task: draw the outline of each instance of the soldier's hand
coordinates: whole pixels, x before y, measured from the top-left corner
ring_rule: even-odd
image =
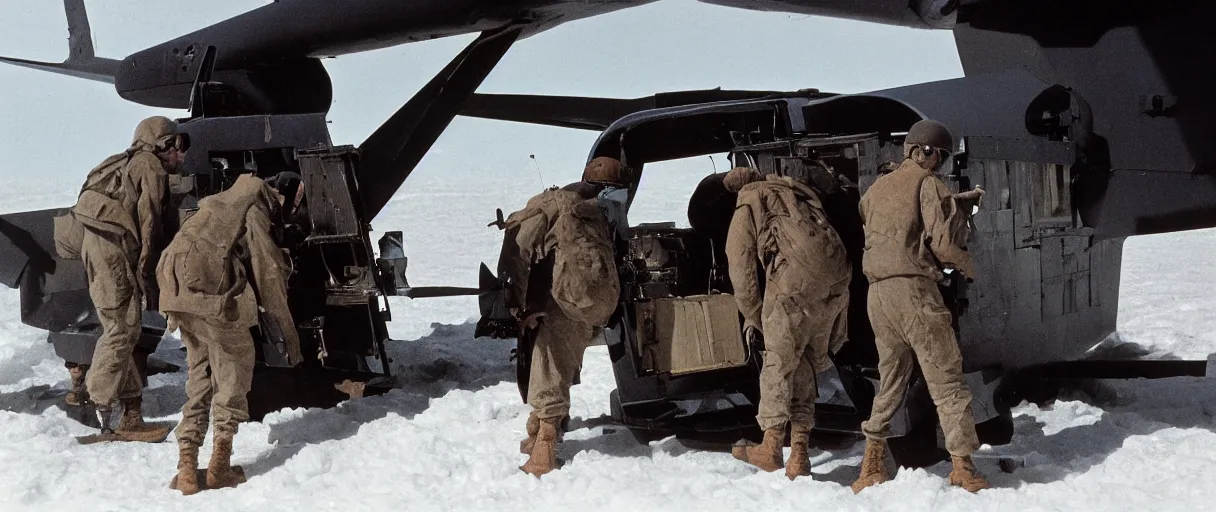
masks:
[[[539,325],[541,319],[548,315],[543,312],[533,312],[520,320],[521,330],[526,329],[536,329]]]
[[[965,215],[970,216],[973,208],[977,208],[982,205],[982,199],[986,192],[977,185],[974,189],[967,191],[954,194],[956,204],[963,208]]]
[[[970,268],[966,269],[955,269],[955,275],[960,278],[966,283],[973,283],[974,281],[973,277],[974,273],[974,270]]]

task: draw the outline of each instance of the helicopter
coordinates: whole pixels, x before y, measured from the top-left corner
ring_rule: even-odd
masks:
[[[376,302],[387,295],[473,294],[480,290],[410,288],[403,275],[405,261],[398,238],[383,239],[376,259],[365,225],[387,203],[456,114],[603,131],[590,156],[616,155],[633,167],[710,149],[732,152],[741,161],[798,161],[800,151],[828,141],[885,151],[916,118],[932,117],[946,122],[965,145],[956,185],[1008,190],[976,217],[978,244],[1001,245],[977,260],[994,275],[955,297],[968,310],[958,316],[970,370],[981,367],[1008,371],[1074,374],[1194,374],[1207,368],[1200,362],[1177,362],[1155,369],[1145,362],[1080,365],[1084,351],[1114,329],[1121,241],[1127,236],[1216,226],[1216,188],[1213,181],[1212,78],[1203,59],[1216,43],[1201,36],[1212,7],[1182,1],[1150,6],[1130,3],[895,0],[847,1],[712,0],[706,3],[836,17],[954,32],[966,78],[849,95],[814,92],[690,91],[630,100],[477,94],[476,89],[516,41],[569,21],[648,3],[644,1],[417,2],[361,0],[356,7],[322,0],[278,1],[117,60],[95,56],[83,0],[65,0],[69,32],[69,59],[58,64],[3,57],[0,62],[112,84],[121,98],[143,105],[191,110],[180,126],[195,142],[184,168],[189,186],[184,209],[242,173],[307,168],[343,188],[328,195],[346,215],[314,230],[340,236],[308,243],[311,263],[300,264],[309,285],[290,290],[303,330],[315,333],[312,349],[323,355],[311,369],[277,367],[269,350],[260,354],[251,401],[261,413],[279,406],[332,404],[345,397],[331,385],[348,379],[371,383],[367,391],[387,389],[387,305]],[[333,145],[325,120],[333,89],[321,58],[466,33],[480,34],[423,88],[358,147]],[[50,238],[52,210],[0,215],[0,282],[22,290],[22,322],[58,334],[69,333],[86,348],[95,335],[81,269],[56,258]],[[349,264],[327,267],[316,262],[328,251],[341,251]],[[650,399],[621,391],[622,411]],[[857,184],[864,191],[870,168],[855,163]],[[655,132],[681,134],[664,146],[653,142]],[[150,318],[144,329],[154,339],[161,328]],[[865,394],[853,393],[860,411]],[[991,388],[1007,379],[986,379]]]

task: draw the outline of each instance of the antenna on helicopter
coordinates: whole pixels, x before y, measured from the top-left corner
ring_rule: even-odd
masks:
[[[545,182],[540,168],[536,158],[534,154],[529,155],[529,157],[532,161],[537,172],[540,181],[541,189],[545,189]]]
[[[711,164],[713,164],[714,173],[717,173],[716,165],[716,161],[714,160],[713,155],[708,155],[709,159],[711,160]]]

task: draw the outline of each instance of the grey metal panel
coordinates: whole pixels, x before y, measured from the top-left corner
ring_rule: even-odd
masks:
[[[1016,367],[1026,362],[1034,356],[1023,353],[1036,351],[1035,345],[1049,342],[1041,330],[1045,319],[1042,313],[1043,288],[1040,269],[1041,261],[1038,248],[1026,248],[1013,251],[1013,262],[1017,279],[1011,283],[1015,290],[1014,315],[1022,321],[1010,325],[1004,339],[1012,341],[1010,349],[1005,350],[1005,359],[1010,367]]]
[[[985,136],[969,136],[964,138],[964,144],[968,158],[1013,160],[1027,162],[1055,163],[1065,165],[1071,165],[1076,160],[1077,149],[1075,144],[1068,142],[1059,142],[1036,138],[1015,139]]]
[[[1027,162],[1009,161],[1005,163],[1009,170],[1012,187],[1012,197],[1015,226],[1015,246],[1019,248],[1033,247],[1038,244],[1034,228],[1034,198],[1032,194],[1033,186],[1031,180],[1033,164]]]
[[[1211,94],[1216,88],[1216,73],[1212,73],[1211,60],[1216,48],[1210,25],[1216,4],[1207,1],[1134,2],[986,2],[994,8],[976,11],[975,16],[953,30],[964,70],[969,76],[1009,69],[1025,69],[1038,75],[1042,80],[1074,88],[1093,109],[1093,132],[1107,140],[1112,164],[1115,169],[1151,169],[1186,172],[1198,165],[1216,165],[1216,122],[1216,104]],[[1153,113],[1148,100],[1154,96],[1162,97],[1163,111]],[[1126,26],[1111,26],[1112,19],[1124,21]]]
[[[190,135],[196,147],[187,153],[184,174],[205,174],[211,172],[211,153],[238,151],[251,151],[281,148],[309,149],[329,147],[331,143],[324,114],[303,114],[297,115],[251,116],[195,119],[182,124],[179,130]]]
[[[1041,308],[1042,319],[1049,320],[1063,316],[1064,312],[1065,280],[1062,263],[1062,239],[1057,237],[1043,239],[1038,249],[1040,262],[1042,303]]]
[[[1104,239],[1094,244],[1092,249],[1091,266],[1091,291],[1093,295],[1094,305],[1100,308],[1113,330],[1115,317],[1117,310],[1119,294],[1121,262],[1125,238]]]
[[[1013,215],[1010,210],[982,211],[973,216],[975,230],[969,242],[969,249],[979,274],[966,289],[969,308],[959,317],[959,341],[966,357],[968,368],[978,368],[1000,360],[1007,329],[1015,311],[1016,299],[1013,288],[1002,284],[1016,282],[1016,269],[1010,260],[1013,253],[1011,224]]]
[[[1160,171],[1116,170],[1111,173],[1094,222],[1096,235],[1101,238],[1116,238],[1139,234],[1146,234],[1204,228],[1216,226],[1216,175],[1195,174]]]
[[[1012,208],[1012,186],[1010,182],[1009,171],[1005,161],[1000,159],[970,159],[967,164],[966,174],[972,178],[972,184],[982,187],[986,192],[981,206],[981,210],[1008,210]]]
[[[333,153],[327,152],[320,154],[301,154],[298,160],[304,183],[310,222],[312,226],[310,237],[350,237],[356,239],[360,238],[362,225],[357,216],[358,212],[352,202],[355,193],[349,187],[348,174],[353,173],[353,161],[355,153]],[[348,167],[348,161],[352,162]]]
[[[32,265],[38,272],[51,272],[55,266],[56,255],[53,237],[53,225],[52,218],[60,213],[61,209],[49,209],[45,210],[0,215],[0,283],[12,288],[17,287],[28,264]]]
[[[29,258],[10,241],[6,237],[0,236],[0,283],[10,288],[16,288],[18,285],[28,265]]]
[[[1076,236],[1065,239],[1065,260],[1066,270],[1070,275],[1069,281],[1072,288],[1071,311],[1077,311],[1091,308],[1093,303],[1090,290],[1091,260],[1091,253],[1090,248],[1091,238],[1087,236]]]
[[[1026,110],[1032,100],[1051,85],[1023,70],[1016,69],[987,74],[979,74],[957,79],[934,82],[878,91],[867,94],[897,99],[913,107],[925,117],[943,122],[950,129],[956,140],[971,136],[986,136],[1013,139],[1030,139],[1034,136],[1027,131],[1025,121]]]

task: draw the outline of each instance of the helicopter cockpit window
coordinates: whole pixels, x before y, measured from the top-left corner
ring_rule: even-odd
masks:
[[[658,162],[647,163],[644,167],[636,194],[629,211],[629,222],[634,225],[646,223],[673,222],[679,227],[689,227],[687,212],[690,198],[702,179],[716,172],[727,172],[730,168],[731,164],[726,154],[715,154]]]

